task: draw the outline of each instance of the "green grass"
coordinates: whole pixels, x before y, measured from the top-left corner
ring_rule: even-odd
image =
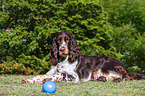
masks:
[[[127,81],[118,83],[108,82],[102,82],[92,81],[80,83],[74,83],[58,82],[56,83],[57,87],[57,91],[53,94],[50,94],[50,96],[52,95],[53,96],[96,96],[101,95],[124,96],[141,96],[145,96],[145,80],[136,80],[134,81]],[[7,95],[13,96],[13,95],[17,96],[21,96],[25,95],[30,96],[45,96],[49,95],[43,92],[42,91],[42,84],[20,84],[20,81],[24,78],[32,78],[32,76],[14,75],[0,75],[0,96]]]

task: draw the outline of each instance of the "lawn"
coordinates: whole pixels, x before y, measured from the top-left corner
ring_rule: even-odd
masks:
[[[101,95],[124,96],[141,96],[145,96],[145,80],[135,80],[133,81],[127,81],[118,83],[108,82],[102,82],[92,81],[80,83],[74,83],[58,82],[56,83],[57,87],[57,91],[53,94],[50,94],[50,96],[52,95],[53,96],[97,96]],[[24,78],[32,78],[32,76],[14,75],[0,75],[0,96],[7,95],[13,96],[13,95],[17,96],[21,96],[25,95],[30,96],[44,96],[49,94],[45,94],[47,93],[42,92],[42,84],[20,84],[20,81]]]

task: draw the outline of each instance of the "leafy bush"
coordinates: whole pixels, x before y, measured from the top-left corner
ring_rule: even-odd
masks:
[[[145,48],[144,43],[145,43],[143,39],[144,39],[144,36],[140,35],[135,28],[131,25],[124,25],[124,26],[111,29],[114,31],[112,35],[114,38],[112,44],[116,49],[118,53],[122,54],[121,61],[122,59],[123,65],[124,63],[127,68],[128,66],[131,71],[135,71],[144,72],[145,67],[144,64],[145,57],[144,59],[145,54],[144,53]]]
[[[145,71],[145,66],[144,51],[145,53],[144,45],[144,41],[143,41],[145,34],[145,17],[144,19],[145,13],[144,14],[145,8],[144,4],[145,5],[144,1],[140,0],[123,0],[119,1],[113,0],[101,0],[100,2],[106,10],[107,12],[108,17],[108,21],[112,26],[112,35],[111,35],[113,39],[112,45],[116,48],[117,52],[118,53],[122,54],[123,57],[121,59],[123,64],[125,64],[131,71],[135,71],[137,70],[144,73]]]
[[[113,25],[119,27],[123,25],[130,24],[130,23],[135,26],[139,33],[142,34],[145,32],[145,30],[144,32],[145,28],[145,17],[144,19],[145,13],[145,5],[144,7],[145,3],[144,0],[119,0],[121,1],[113,0],[102,0],[100,1],[103,6],[103,8],[104,6],[108,14],[108,21]]]
[[[0,1],[2,4],[0,16],[1,17],[0,22],[0,73],[23,74],[38,74],[45,73],[50,69],[49,56],[49,52],[52,47],[52,39],[56,33],[62,30],[66,30],[75,35],[76,39],[78,40],[78,44],[80,48],[81,53],[89,55],[103,55],[113,57],[119,59],[127,67],[132,71],[138,70],[141,72],[145,72],[145,60],[144,55],[145,50],[144,46],[145,26],[145,22],[144,13],[145,9],[144,5],[145,3],[141,0],[123,0],[119,1],[113,0],[68,0],[7,0],[3,0],[5,1]]]
[[[76,36],[79,45],[83,54],[94,55],[105,55],[117,58],[119,59],[120,55],[117,54],[115,48],[111,46],[111,38],[110,33],[112,33],[111,28],[107,22],[106,15],[102,7],[98,3],[92,2],[75,1],[55,0],[33,0],[29,1],[25,0],[7,0],[7,2],[3,2],[2,7],[2,13],[0,13],[1,17],[0,24],[1,33],[0,34],[0,57],[2,57],[0,64],[1,73],[34,74],[45,73],[49,70],[50,66],[49,61],[49,52],[52,46],[51,41],[53,36],[58,32],[62,30],[68,31],[72,33]]]
[[[127,52],[125,52],[123,57],[122,59],[127,67],[131,68],[129,69],[137,72],[144,72],[145,70],[145,64],[144,66],[145,62],[145,37],[143,36],[139,36],[137,40],[136,41],[133,37],[130,41],[130,42],[127,43],[128,49],[127,47],[125,48],[129,51]]]

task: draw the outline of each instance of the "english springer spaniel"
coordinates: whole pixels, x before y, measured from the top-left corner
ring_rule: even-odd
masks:
[[[23,83],[42,83],[46,81],[51,80],[55,82],[58,81],[64,81],[77,83],[80,82],[85,82],[90,80],[105,81],[111,80],[117,82],[119,82],[126,79],[132,80],[133,79],[140,79],[144,78],[144,76],[137,74],[139,75],[135,75],[127,71],[127,69],[117,60],[113,58],[102,56],[91,56],[80,54],[76,39],[75,38],[71,33],[64,31],[63,31],[59,33],[53,38],[53,47],[51,51],[50,52],[50,56],[51,70],[49,71],[44,75],[40,75],[31,79],[24,79],[20,82]]]

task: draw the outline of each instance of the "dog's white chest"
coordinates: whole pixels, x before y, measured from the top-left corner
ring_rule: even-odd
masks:
[[[76,67],[78,63],[78,61],[76,61],[73,63],[69,63],[68,60],[69,59],[65,60],[62,62],[58,63],[57,67],[57,71],[59,71],[61,73],[66,73],[71,74],[72,72],[76,72]]]

